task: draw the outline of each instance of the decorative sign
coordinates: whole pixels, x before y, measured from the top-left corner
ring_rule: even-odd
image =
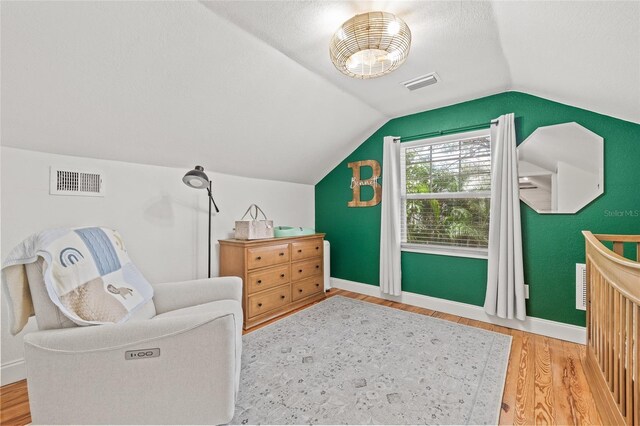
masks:
[[[381,168],[379,162],[375,160],[365,160],[348,163],[348,167],[352,169],[353,173],[350,187],[353,193],[353,197],[351,201],[348,202],[348,207],[364,207],[375,206],[381,202],[382,189],[379,182],[381,175]],[[360,190],[362,186],[368,186],[372,187],[374,191],[374,195],[372,199],[363,202],[360,198]],[[372,168],[372,177],[369,179],[361,180],[360,175],[360,168],[364,166]]]

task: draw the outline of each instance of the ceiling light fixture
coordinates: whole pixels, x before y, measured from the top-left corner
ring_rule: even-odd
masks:
[[[336,31],[330,43],[330,56],[333,63],[340,72],[354,78],[365,79],[378,77],[386,74],[398,68],[407,58],[411,43],[411,31],[405,22],[393,14],[386,12],[370,12],[357,15],[347,21]]]

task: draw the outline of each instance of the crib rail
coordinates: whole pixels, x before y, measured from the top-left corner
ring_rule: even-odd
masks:
[[[640,236],[616,235],[595,235],[587,231],[583,231],[586,241],[587,287],[587,346],[585,368],[589,383],[604,424],[624,424],[629,425],[640,424],[640,247]],[[624,243],[636,243],[636,262],[623,257]],[[604,241],[613,242],[613,252],[601,243]]]

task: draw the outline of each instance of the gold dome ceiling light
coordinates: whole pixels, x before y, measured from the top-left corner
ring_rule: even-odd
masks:
[[[391,72],[399,67],[407,58],[411,43],[411,31],[405,22],[393,14],[385,12],[370,12],[354,16],[343,24],[333,36],[330,43],[330,57],[337,69],[344,74],[354,78],[365,79],[378,77]]]

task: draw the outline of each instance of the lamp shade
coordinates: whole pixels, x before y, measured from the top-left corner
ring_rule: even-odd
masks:
[[[195,168],[185,174],[182,180],[188,186],[192,188],[199,189],[207,187],[209,183],[209,178],[204,172],[204,168],[201,166],[195,166]]]
[[[330,56],[333,63],[340,72],[351,77],[362,79],[375,78],[391,72],[399,67],[407,58],[411,43],[411,31],[405,22],[393,14],[386,12],[369,12],[355,16],[344,23],[333,36],[330,43]]]

